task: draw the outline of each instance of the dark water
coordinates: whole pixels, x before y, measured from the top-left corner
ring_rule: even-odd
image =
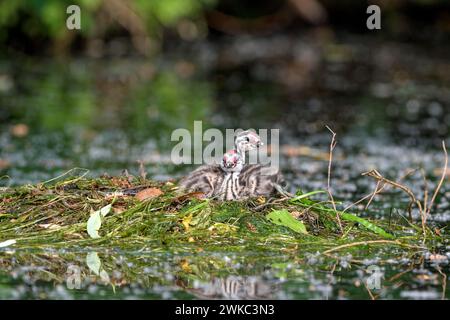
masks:
[[[115,57],[104,59],[86,58],[63,60],[17,58],[0,61],[0,185],[10,186],[47,180],[75,167],[88,168],[91,176],[120,174],[124,168],[134,175],[138,172],[138,159],[144,162],[150,178],[162,180],[180,177],[192,167],[172,165],[170,161],[170,133],[177,128],[192,129],[194,120],[203,120],[203,128],[279,128],[281,145],[309,147],[310,153],[302,156],[281,156],[282,168],[293,190],[300,188],[306,192],[326,187],[327,162],[314,155],[328,150],[330,135],[324,125],[329,125],[338,135],[332,181],[335,197],[347,205],[373,190],[375,182],[359,174],[375,168],[389,178],[397,179],[410,169],[423,168],[429,180],[430,190],[436,184],[443,162],[442,139],[449,145],[450,113],[450,49],[444,46],[430,48],[419,45],[345,36],[335,38],[303,35],[268,38],[238,38],[171,48],[155,60]],[[141,252],[96,251],[109,280],[104,282],[86,263],[87,252],[68,252],[50,249],[36,251],[3,249],[0,253],[0,263],[4,271],[0,278],[0,298],[64,299],[77,298],[193,298],[197,297],[303,299],[371,298],[364,283],[369,265],[379,266],[382,276],[382,289],[371,292],[377,298],[411,298],[438,299],[448,294],[442,284],[448,271],[449,243],[436,244],[436,252],[415,252],[414,256],[406,256],[401,252],[378,250],[368,252],[366,261],[353,261],[352,256],[328,260],[313,252],[305,252],[301,258],[284,255],[264,259],[249,252],[231,256],[225,252],[207,252],[200,255],[185,256],[160,252],[152,246]],[[379,218],[405,213],[408,198],[397,192],[386,192],[364,214]],[[436,228],[448,226],[450,211],[450,190],[445,182],[430,221]],[[80,269],[81,289],[69,289],[67,284],[68,268],[72,265]],[[423,194],[423,178],[417,173],[405,181],[420,198]],[[437,263],[430,260],[430,254],[439,252],[445,259]],[[195,268],[189,277],[183,267]],[[362,207],[356,207],[354,212],[362,212]]]
[[[115,250],[80,251],[76,252],[49,249],[41,251],[2,251],[0,260],[3,270],[0,280],[0,299],[90,299],[94,298],[111,299],[189,299],[202,298],[237,299],[371,299],[438,299],[450,297],[445,289],[448,271],[448,255],[439,261],[429,259],[429,254],[406,254],[396,250],[377,249],[367,254],[373,257],[357,261],[350,254],[331,259],[314,252],[304,252],[300,256],[278,255],[264,255],[248,252],[241,254],[222,252],[205,252],[194,254],[170,254],[159,252],[158,247],[138,252],[119,252]],[[379,276],[379,288],[376,281],[370,282],[373,267]]]

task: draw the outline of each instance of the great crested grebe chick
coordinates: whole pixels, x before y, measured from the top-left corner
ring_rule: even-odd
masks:
[[[260,136],[255,132],[251,130],[246,130],[241,132],[236,135],[234,145],[235,143],[235,148],[240,155],[244,164],[245,164],[245,158],[246,160],[245,153],[248,151],[254,150],[263,145],[263,143],[261,140]]]
[[[219,200],[237,200],[241,198],[241,188],[239,182],[239,175],[244,166],[244,164],[240,155],[236,150],[231,150],[224,154],[223,159],[220,165],[225,174],[222,181],[220,186],[215,194]]]
[[[221,186],[225,173],[219,165],[203,165],[198,168],[179,181],[179,191],[184,192],[201,192],[208,198],[214,195],[217,188]]]
[[[218,190],[222,187],[222,182],[227,172],[234,169],[232,168],[224,168],[220,165],[205,165],[201,166],[179,181],[179,192],[193,192],[198,191],[204,193],[206,197],[211,198],[210,197],[218,195]],[[237,135],[235,140],[236,152],[240,157],[239,163],[245,164],[245,152],[255,149],[262,144],[261,140],[257,134],[249,129],[245,131],[241,132]]]
[[[269,196],[275,193],[275,191],[286,192],[282,190],[286,185],[286,183],[278,168],[273,168],[267,165],[253,164],[246,164],[241,171],[239,177],[239,183],[241,190],[241,198],[261,196]],[[251,130],[245,130],[236,135],[235,144],[236,149],[242,157],[244,164],[245,162],[245,153],[255,149],[263,145],[260,136]]]
[[[264,196],[267,197],[276,193],[277,191],[283,194],[287,194],[287,192],[283,190],[287,184],[278,168],[273,168],[267,165],[254,164],[250,164],[244,166],[239,175],[239,184],[241,188],[241,198]]]

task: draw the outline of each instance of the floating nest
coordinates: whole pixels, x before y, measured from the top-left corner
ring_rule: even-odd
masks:
[[[404,220],[392,221],[364,219],[354,214],[335,211],[329,203],[312,200],[319,191],[314,191],[306,194],[298,193],[292,198],[277,198],[273,199],[259,198],[242,201],[223,202],[201,198],[198,193],[178,194],[175,182],[161,183],[135,177],[102,177],[97,179],[64,176],[50,182],[4,189],[0,194],[0,242],[13,241],[15,247],[27,248],[34,247],[42,248],[47,247],[65,248],[98,247],[133,250],[151,247],[169,251],[173,250],[194,252],[200,248],[204,250],[238,251],[261,250],[274,253],[287,250],[305,250],[330,254],[345,251],[365,251],[372,246],[395,246],[407,249],[423,250],[442,239],[429,228],[426,244],[421,240],[422,228]],[[100,217],[97,227],[98,236],[94,238],[88,229],[88,221],[96,212]],[[104,216],[97,213],[103,208],[109,208]]]

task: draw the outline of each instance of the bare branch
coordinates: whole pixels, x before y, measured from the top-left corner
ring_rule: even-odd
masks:
[[[335,137],[336,139],[336,134],[330,127],[326,126],[326,128],[330,131],[332,135],[332,139],[330,144],[329,153],[328,171],[327,178],[327,191],[332,204],[333,208],[336,213],[336,217],[338,222],[341,233],[343,233],[343,229],[339,214],[337,211],[336,205],[331,190],[331,170],[333,155],[333,151],[337,143]]]
[[[426,219],[429,213],[430,213],[433,206],[436,198],[442,186],[444,181],[447,174],[448,159],[448,155],[445,143],[445,141],[442,141],[442,145],[445,157],[445,159],[444,168],[442,173],[441,178],[436,188],[434,193],[428,206],[428,211],[426,212],[425,221],[426,223]]]

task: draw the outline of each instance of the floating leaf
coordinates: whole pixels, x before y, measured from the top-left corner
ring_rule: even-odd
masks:
[[[159,196],[163,194],[163,193],[160,189],[156,188],[147,188],[137,193],[135,196],[138,200],[142,201],[154,198]]]
[[[357,216],[349,213],[339,212],[339,214],[342,218],[344,220],[349,221],[356,222],[362,225],[369,230],[386,238],[394,238],[394,236],[386,232],[386,231],[367,220]]]
[[[105,217],[110,211],[112,207],[112,205],[110,204],[92,213],[87,223],[87,231],[90,237],[96,239],[101,237],[98,233],[102,223],[102,217]]]
[[[99,211],[95,211],[97,212],[92,213],[87,223],[87,231],[90,237],[95,239],[100,238],[98,232],[101,226],[101,216]]]
[[[112,205],[113,204],[110,204],[105,206],[99,210],[101,215],[104,217],[111,211]]]
[[[86,263],[89,268],[94,274],[98,275],[100,274],[101,262],[100,258],[98,256],[97,252],[89,252],[86,257]]]
[[[298,233],[307,234],[306,228],[302,222],[297,220],[294,217],[293,219],[292,215],[285,209],[281,210],[275,210],[269,213],[266,217],[268,220],[275,224],[287,227]]]
[[[3,242],[0,242],[0,248],[7,247],[15,244],[16,242],[16,240],[12,239],[8,240],[7,240]]]
[[[110,278],[108,274],[101,266],[102,264],[97,252],[93,251],[87,254],[86,259],[86,263],[90,270],[95,274],[100,277],[103,282],[108,283],[110,282]]]

